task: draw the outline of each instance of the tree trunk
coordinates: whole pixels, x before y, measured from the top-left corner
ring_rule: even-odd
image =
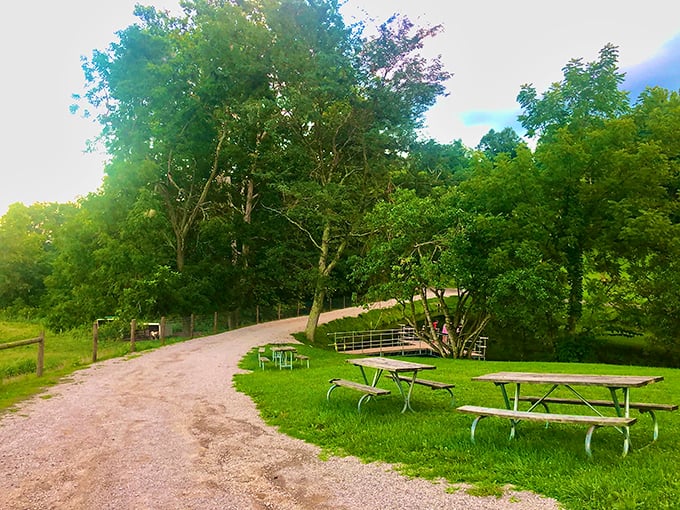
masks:
[[[184,239],[182,235],[177,232],[176,239],[176,267],[178,272],[182,272],[183,270],[185,260]]]
[[[331,245],[331,226],[329,221],[324,226],[321,242],[318,246],[320,252],[319,257],[317,278],[312,306],[309,314],[305,331],[305,335],[310,342],[314,342],[315,333],[323,306],[327,288],[326,288],[328,278],[340,259],[347,244],[346,240],[341,241],[336,249],[332,258],[329,262],[329,256]]]
[[[223,126],[221,133],[214,152],[213,162],[210,174],[202,185],[200,193],[197,197],[192,190],[183,190],[175,181],[172,176],[172,154],[168,157],[167,168],[167,182],[159,187],[166,205],[167,213],[175,234],[177,271],[182,272],[185,260],[186,242],[195,223],[207,200],[209,191],[219,172],[219,162],[222,146],[227,136],[227,128]],[[177,195],[183,192],[187,194],[186,203],[177,204]]]
[[[583,285],[583,256],[581,251],[578,247],[568,248],[567,255],[567,272],[569,287],[567,326],[567,333],[574,334],[578,323],[582,315]]]
[[[314,338],[319,319],[322,312],[326,293],[324,288],[318,288],[314,296],[305,330],[305,335],[310,342],[314,342]]]

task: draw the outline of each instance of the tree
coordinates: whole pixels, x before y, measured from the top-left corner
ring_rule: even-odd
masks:
[[[459,207],[460,195],[455,189],[441,190],[429,197],[419,197],[411,190],[396,190],[387,201],[380,202],[366,218],[375,233],[369,242],[367,252],[355,265],[354,277],[363,289],[367,300],[396,299],[402,308],[405,320],[413,327],[418,336],[442,356],[458,358],[467,355],[491,318],[487,304],[492,291],[496,268],[490,263],[493,247],[490,242],[495,236],[494,220],[466,212]],[[436,320],[445,325],[449,334],[443,337],[435,326]],[[422,320],[415,301],[421,301],[424,318]],[[449,298],[446,291],[455,288],[455,297]],[[430,298],[434,298],[435,304],[430,303]]]
[[[286,134],[287,155],[284,163],[286,170],[277,176],[277,187],[283,196],[283,207],[277,210],[303,232],[318,254],[313,282],[313,301],[305,331],[308,338],[313,340],[331,276],[350,248],[363,233],[361,229],[362,217],[388,188],[389,167],[408,146],[425,111],[443,91],[443,83],[448,77],[437,59],[429,63],[418,54],[424,39],[436,33],[437,29],[415,29],[408,20],[395,18],[381,26],[375,39],[364,40],[344,24],[338,10],[338,2],[330,0],[311,3],[297,1],[273,2],[276,12],[266,11],[267,23],[277,35],[273,49],[276,65],[273,78],[278,104],[282,113],[281,126]]]
[[[511,127],[505,127],[502,131],[498,132],[492,129],[482,137],[476,149],[484,152],[488,158],[493,159],[502,154],[507,154],[511,157],[515,157],[517,147],[522,141],[518,134]]]
[[[630,298],[626,301],[621,300],[619,307],[623,316],[632,317],[631,326],[644,329],[652,334],[657,341],[668,346],[677,348],[677,340],[680,329],[680,302],[677,295],[677,283],[680,279],[680,268],[677,263],[680,252],[680,203],[678,197],[680,184],[680,94],[659,88],[650,88],[643,92],[637,100],[632,116],[636,126],[639,145],[653,151],[658,159],[657,171],[647,179],[655,178],[657,182],[641,181],[640,186],[647,196],[646,207],[626,225],[623,235],[623,242],[635,250],[634,256],[628,257],[627,276],[622,294]]]
[[[174,18],[153,8],[137,7],[135,12],[141,21],[119,33],[119,41],[104,52],[95,51],[93,57],[84,66],[89,87],[86,98],[99,112],[99,120],[104,127],[103,136],[114,161],[108,169],[109,180],[128,179],[125,174],[147,167],[146,179],[139,181],[141,187],[153,190],[161,197],[165,214],[173,233],[172,241],[176,254],[175,267],[180,272],[184,270],[189,242],[200,220],[215,212],[215,200],[222,200],[232,213],[237,212],[250,222],[256,196],[252,173],[266,137],[267,100],[272,94],[269,84],[270,65],[265,56],[269,37],[267,29],[248,19],[248,12],[235,4],[227,3],[216,6],[208,2],[197,1],[185,3],[185,18]],[[243,203],[234,196],[244,196]]]
[[[430,139],[423,141],[418,141],[410,145],[409,152],[403,163],[394,167],[391,178],[393,186],[415,190],[419,196],[425,196],[433,192],[436,188],[456,185],[466,178],[471,159],[471,151],[459,140],[449,144],[439,144],[434,140]]]
[[[486,334],[494,338],[494,343],[502,344],[505,351],[520,359],[538,352],[550,352],[563,325],[566,280],[560,259],[555,258],[551,243],[553,223],[550,216],[543,210],[548,202],[541,186],[541,171],[530,149],[522,143],[513,159],[507,154],[501,154],[491,159],[484,156],[474,159],[470,169],[470,177],[459,185],[459,207],[481,218],[487,218],[487,230],[494,228],[476,248],[478,256],[488,258],[486,271],[494,276],[491,285],[487,287],[486,306],[491,317]]]
[[[541,135],[536,152],[537,163],[543,168],[542,177],[546,191],[544,195],[554,207],[548,213],[553,222],[554,248],[563,258],[569,289],[567,331],[573,335],[582,314],[584,267],[584,255],[595,246],[596,234],[591,228],[599,226],[598,213],[601,202],[607,195],[592,194],[593,186],[608,169],[589,150],[589,133],[602,128],[606,121],[615,119],[629,110],[627,92],[617,89],[624,77],[617,69],[618,49],[609,44],[601,50],[597,61],[584,64],[581,59],[571,60],[563,70],[563,81],[554,84],[540,99],[531,85],[523,86],[517,98],[524,111],[518,118],[530,136]]]
[[[7,212],[0,220],[0,285],[0,308],[16,307],[18,311],[24,308],[34,309],[38,307],[45,291],[44,279],[50,274],[55,253],[53,243],[55,234],[74,212],[75,207],[53,203],[27,206],[16,202],[10,206]]]

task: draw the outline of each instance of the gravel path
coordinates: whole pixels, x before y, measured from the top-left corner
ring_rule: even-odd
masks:
[[[320,448],[281,434],[261,420],[251,399],[232,388],[231,377],[240,371],[236,364],[254,346],[274,342],[291,342],[290,333],[304,329],[304,318],[295,318],[254,326],[169,346],[131,358],[104,361],[74,374],[70,379],[19,406],[19,412],[0,415],[0,509],[132,509],[177,510],[312,509],[532,509],[559,509],[555,501],[529,493],[510,492],[502,498],[476,498],[461,491],[446,493],[447,484],[403,477],[383,463],[364,464],[354,457],[319,460]],[[322,315],[322,321],[363,311],[358,308]]]

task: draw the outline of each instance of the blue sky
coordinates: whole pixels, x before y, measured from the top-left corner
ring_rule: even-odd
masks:
[[[646,85],[660,85],[672,90],[680,90],[680,2],[676,0],[647,0],[643,3],[614,0],[572,0],[558,3],[541,0],[349,0],[344,9],[347,19],[374,19],[382,21],[395,11],[407,15],[418,24],[443,24],[444,31],[424,48],[425,55],[441,55],[444,64],[454,75],[448,84],[448,96],[440,99],[427,116],[423,135],[445,143],[459,139],[472,148],[490,128],[498,130],[514,123],[518,112],[516,97],[522,84],[531,82],[540,92],[562,77],[561,68],[572,58],[595,59],[599,50],[610,42],[620,47],[620,68],[628,74],[624,88],[633,91],[633,99]],[[0,33],[0,61],[4,67],[0,84],[0,215],[5,213],[9,204],[18,201],[28,204],[49,201],[68,202],[98,189],[102,179],[105,154],[84,154],[86,140],[95,136],[100,128],[92,122],[70,114],[71,94],[82,91],[83,77],[80,67],[80,55],[91,55],[93,49],[104,49],[114,38],[114,33],[135,21],[132,12],[136,0],[34,0],[30,2],[10,2],[3,6],[3,29]],[[177,11],[178,0],[144,0],[140,2]]]

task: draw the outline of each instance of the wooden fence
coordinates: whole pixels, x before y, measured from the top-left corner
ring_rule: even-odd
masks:
[[[7,343],[0,344],[0,350],[3,350],[22,346],[34,344],[38,343],[38,349],[36,369],[36,373],[37,377],[41,377],[43,375],[44,361],[44,332],[41,332],[40,336],[36,338],[32,339],[23,340]]]

